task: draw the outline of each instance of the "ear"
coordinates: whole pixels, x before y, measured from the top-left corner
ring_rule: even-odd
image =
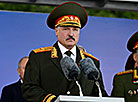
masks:
[[[56,36],[58,35],[58,31],[57,28],[55,28]]]
[[[17,71],[20,76],[19,68],[17,68]]]
[[[134,61],[136,61],[136,53],[134,53],[133,56]]]

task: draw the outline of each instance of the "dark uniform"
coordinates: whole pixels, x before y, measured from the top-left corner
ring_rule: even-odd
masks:
[[[50,47],[46,47],[33,50],[30,54],[28,63],[27,64],[25,73],[24,78],[24,82],[22,88],[24,98],[29,102],[52,102],[60,95],[78,95],[79,97],[79,89],[74,80],[70,81],[65,77],[65,76],[62,70],[60,63],[61,58],[63,57],[57,42],[52,46]],[[71,26],[76,27],[83,28],[87,21],[87,16],[86,12],[83,7],[82,7],[78,4],[73,2],[69,2],[61,5],[56,8],[50,15],[47,20],[47,23],[50,28],[54,29],[55,27],[62,26]],[[98,96],[99,94],[98,89],[93,80],[87,80],[81,72],[78,80],[82,88],[82,91],[85,96]],[[76,62],[79,67],[79,61],[84,58],[86,57],[90,57],[94,62],[96,66],[99,70],[100,72],[99,65],[99,60],[93,56],[85,52],[82,52],[76,45]],[[100,77],[98,81],[99,81],[103,96],[107,96],[107,94],[104,88],[101,72],[100,73]]]
[[[125,99],[125,102],[138,102],[138,85],[133,83],[133,70],[126,70],[128,71],[121,72],[116,74],[113,81],[113,87],[114,85],[111,96],[122,97],[126,98]]]
[[[22,85],[20,80],[17,82],[4,87],[2,91],[1,100],[3,102],[25,102],[25,101],[22,95],[21,90],[21,85]]]
[[[125,98],[125,102],[138,102],[138,77],[137,72],[138,68],[136,67],[135,69],[134,66],[135,65],[130,63],[135,63],[133,62],[129,62],[132,61],[131,59],[128,63],[127,61],[127,63],[130,68],[128,68],[128,67],[126,68],[130,70],[128,70],[118,73],[114,76],[113,85],[113,89],[111,95],[111,96],[115,97],[113,96],[118,97],[123,97]],[[132,57],[133,57],[134,52],[137,50],[138,46],[138,32],[135,32],[129,40],[127,46],[128,50],[132,52],[133,53],[129,56]],[[129,65],[133,65],[133,66],[132,66],[130,67],[131,66]]]
[[[31,52],[28,64],[27,65],[27,66],[24,79],[23,89],[24,97],[30,101],[37,102],[41,102],[50,95],[54,96],[63,95],[67,95],[67,92],[70,92],[70,95],[79,95],[79,91],[78,87],[75,82],[76,81],[68,81],[64,74],[60,65],[60,61],[62,57],[62,55],[58,46],[57,43],[54,46],[37,49]],[[82,88],[83,94],[87,96],[98,96],[98,88],[95,86],[94,81],[87,80],[82,74],[81,74],[79,78],[79,81]],[[79,63],[79,61],[83,58],[88,57],[92,58],[97,68],[99,68],[99,60],[91,55],[85,52],[83,52],[77,48],[77,57],[76,62]],[[103,83],[101,75],[99,79],[99,80],[103,95],[103,96],[107,96],[107,94],[104,88]]]

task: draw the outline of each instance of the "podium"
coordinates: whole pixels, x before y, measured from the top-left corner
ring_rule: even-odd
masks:
[[[124,98],[120,98],[110,97],[97,97],[83,96],[72,96],[60,95],[55,102],[124,102]]]

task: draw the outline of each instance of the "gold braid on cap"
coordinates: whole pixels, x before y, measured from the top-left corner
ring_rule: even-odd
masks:
[[[133,50],[134,48],[134,50],[138,48],[138,40],[135,44]]]
[[[81,28],[81,25],[79,17],[72,15],[65,15],[67,16],[63,16],[57,19],[55,23],[56,24],[55,27],[60,26],[58,25],[63,26],[75,26]]]

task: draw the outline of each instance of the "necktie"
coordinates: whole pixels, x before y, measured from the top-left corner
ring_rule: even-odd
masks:
[[[72,53],[71,51],[66,51],[65,54],[70,57]]]

